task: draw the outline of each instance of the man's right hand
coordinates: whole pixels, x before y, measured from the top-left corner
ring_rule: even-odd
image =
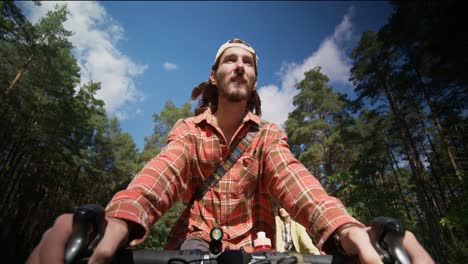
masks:
[[[370,241],[375,239],[375,233],[370,227],[366,228],[352,226],[341,230],[340,235],[339,233],[341,242],[344,249],[349,256],[357,255],[359,258],[359,263],[367,263],[371,264],[378,263],[383,263],[379,255]],[[404,248],[412,259],[412,263],[417,264],[431,264],[435,263],[431,256],[428,253],[422,246],[411,232],[405,231],[402,243]]]
[[[73,214],[64,214],[57,218],[53,226],[44,233],[40,242],[33,251],[29,257],[26,263],[31,264],[47,263],[56,264],[64,264],[64,253],[65,245],[72,233]],[[115,218],[106,218],[103,228],[104,232],[103,238],[97,246],[93,254],[89,260],[89,263],[109,263],[118,249],[125,246],[128,240],[129,232],[129,226],[127,222],[123,220]]]

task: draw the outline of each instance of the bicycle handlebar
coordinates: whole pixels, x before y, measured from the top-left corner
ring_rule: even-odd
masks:
[[[225,250],[217,256],[204,251],[196,250],[148,250],[144,249],[136,250],[126,249],[118,252],[114,258],[112,263],[117,264],[128,264],[132,263],[137,264],[190,263],[221,263],[225,264],[236,263],[271,263],[275,264],[286,263],[308,263],[321,264],[344,263],[344,258],[340,256],[320,255],[311,255],[295,253],[283,253],[268,251],[253,253],[246,253],[243,249],[235,250]]]
[[[377,217],[372,221],[371,226],[372,229],[375,233],[377,239],[373,241],[375,247],[381,256],[382,259],[387,260],[385,263],[394,263],[409,264],[412,262],[410,257],[404,248],[402,244],[402,240],[405,232],[405,228],[402,222],[398,220],[388,217]]]
[[[94,204],[88,204],[78,208],[75,212],[73,218],[73,231],[71,236],[67,242],[65,248],[65,263],[69,264],[73,263],[82,256],[90,256],[102,237],[102,235],[99,231],[99,226],[102,225],[105,218],[105,214],[104,210],[101,206]]]
[[[228,248],[221,252],[208,252],[197,250],[145,250],[127,249],[118,251],[112,263],[123,264],[196,263],[278,263],[306,263],[321,264],[344,263],[346,259],[342,256],[326,255],[313,255],[294,253],[282,253],[270,251],[266,251],[255,253],[247,253],[242,248],[238,250],[231,250]],[[101,206],[92,204],[82,206],[75,211],[73,218],[73,232],[65,247],[65,264],[81,263],[87,260],[102,237],[98,231],[105,218],[104,214],[104,210]],[[375,231],[377,239],[373,242],[384,263],[396,263],[407,264],[411,263],[411,259],[403,247],[401,243],[405,231],[405,227],[399,220],[388,217],[376,217],[371,224],[371,228]]]

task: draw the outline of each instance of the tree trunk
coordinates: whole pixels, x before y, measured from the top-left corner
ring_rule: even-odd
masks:
[[[421,139],[421,143],[424,150],[426,156],[431,164],[430,168],[433,176],[436,182],[437,187],[439,191],[439,195],[442,199],[443,211],[440,213],[444,216],[449,208],[449,204],[445,196],[445,189],[441,182],[440,176],[436,173],[434,166],[432,164],[432,158],[429,154],[425,144],[423,140],[423,137],[417,129],[418,134]],[[443,168],[439,159],[434,145],[432,141],[429,133],[425,125],[420,112],[416,106],[415,109],[418,115],[419,120],[427,138],[430,144],[440,168]],[[443,226],[442,229],[445,233],[445,235],[451,239],[456,245],[458,242],[451,229],[447,226]],[[448,186],[449,193],[454,197],[455,193],[452,189]]]
[[[8,96],[11,91],[14,87],[15,85],[19,80],[23,74],[29,66],[33,59],[34,55],[31,55],[28,59],[28,60],[23,66],[17,74],[13,81],[12,81],[10,85],[5,92],[5,96]]]
[[[11,171],[11,177],[8,185],[8,189],[5,190],[5,196],[1,205],[0,221],[3,221],[3,219],[7,218],[7,215],[11,215],[11,208],[16,208],[17,201],[16,200],[16,196],[18,195],[20,186],[24,179],[24,170],[22,166],[19,166],[21,160],[18,160],[15,166],[13,171]]]
[[[387,150],[387,154],[390,161],[390,165],[396,182],[397,184],[397,188],[400,194],[402,203],[406,213],[409,221],[413,220],[412,219],[407,201],[402,189],[401,184],[398,178],[397,174],[393,165],[394,164],[398,165],[389,144],[386,136],[384,136],[386,148]]]
[[[426,88],[422,80],[421,74],[413,62],[410,55],[410,62],[416,73],[418,81],[419,86],[423,93],[426,102],[429,108],[431,114],[430,114],[437,129],[443,145],[445,148],[456,177],[462,182],[464,181],[461,176],[458,172],[459,170],[456,161],[455,157],[449,145],[446,140],[445,134],[444,132],[438,116],[434,109],[433,103],[432,103],[430,98],[427,93]]]
[[[446,138],[441,125],[438,115],[434,112],[432,104],[429,99],[425,94],[425,98],[429,107],[431,111],[431,116],[433,119],[441,139],[442,143],[446,149],[451,165],[455,173],[455,174],[459,181],[463,182],[463,180],[460,174],[458,173],[459,171],[458,167],[455,160],[455,157],[449,145],[446,140]]]
[[[443,248],[443,242],[438,221],[440,214],[436,211],[433,210],[438,208],[436,199],[431,193],[431,188],[428,180],[426,176],[416,148],[411,136],[409,129],[406,124],[401,115],[393,95],[384,80],[383,78],[381,84],[382,84],[387,98],[390,105],[390,109],[400,132],[401,137],[403,141],[406,154],[415,180],[419,203],[427,220],[430,229],[428,231],[431,237],[436,254],[445,260],[446,257]],[[429,200],[431,204],[426,203]]]

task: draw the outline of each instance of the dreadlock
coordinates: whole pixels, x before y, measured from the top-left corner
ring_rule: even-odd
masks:
[[[211,108],[212,114],[216,111],[218,107],[218,95],[217,86],[211,83],[210,79],[206,80],[193,88],[191,96],[191,100],[195,100],[201,95],[198,105],[194,110],[194,114],[198,115],[204,112],[207,108]],[[253,112],[259,116],[261,115],[261,103],[260,98],[256,90],[253,90],[250,95],[247,104],[247,109]],[[240,39],[236,38],[229,41],[231,43],[241,43],[245,45],[251,47],[248,43]],[[212,67],[212,70],[217,71],[222,55],[217,59]],[[256,76],[258,76],[256,59],[254,60],[255,72]]]

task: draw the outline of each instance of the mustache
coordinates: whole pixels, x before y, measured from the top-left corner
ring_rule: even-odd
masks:
[[[243,75],[236,75],[238,74],[234,75],[231,79],[231,81],[233,81],[247,83],[247,79],[242,76]]]
[[[235,75],[230,79],[236,81],[240,81],[247,82],[247,78],[246,80],[245,75],[243,71],[235,71],[233,75]]]
[[[234,74],[237,76],[244,76],[245,72],[244,70],[240,70],[238,69],[234,71]]]
[[[245,78],[246,76],[245,77],[245,72],[241,71],[234,71],[234,73],[231,78],[231,80],[236,81],[240,81],[247,82],[247,78]]]

